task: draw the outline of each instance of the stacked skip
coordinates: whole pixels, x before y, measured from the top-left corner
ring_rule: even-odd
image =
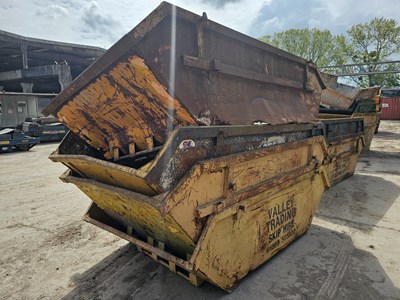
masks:
[[[228,291],[232,290],[239,280],[307,231],[324,190],[355,172],[346,162],[355,164],[362,148],[363,120],[355,118],[317,121],[322,91],[325,87],[314,64],[210,21],[205,14],[199,16],[164,2],[84,72],[45,109],[45,113],[53,114],[69,128],[70,132],[50,158],[66,165],[70,169],[61,177],[63,181],[73,183],[92,199],[93,203],[85,216],[86,220],[131,242],[141,251],[197,285],[206,280]],[[346,167],[338,172],[338,163],[345,161]]]
[[[379,121],[380,123],[381,108],[380,87],[358,88],[339,83],[337,81],[337,77],[329,74],[323,74],[323,77],[327,83],[327,89],[323,90],[321,98],[321,104],[319,118],[323,119],[344,118],[364,118],[364,138],[365,146],[363,151],[368,151],[370,148],[374,133],[378,132]]]

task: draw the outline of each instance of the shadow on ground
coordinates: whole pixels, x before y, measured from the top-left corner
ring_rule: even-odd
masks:
[[[48,141],[50,142],[42,142],[38,144],[37,144],[27,151],[23,151],[15,150],[10,151],[2,150],[0,148],[0,158],[10,156],[17,156],[21,155],[22,156],[27,153],[30,152],[38,152],[37,149],[43,145],[54,145],[54,149],[56,149],[58,146],[60,142]]]
[[[381,158],[396,159],[400,159],[400,153],[396,152],[391,152],[375,150],[369,150],[368,152],[364,153],[360,156],[360,160],[363,159],[367,159],[372,157],[377,158]]]
[[[328,190],[324,194],[317,212],[318,217],[337,224],[351,223],[351,226],[368,231],[372,229],[385,215],[399,196],[400,192],[400,187],[393,183],[383,178],[378,173],[376,176],[361,174],[356,174]]]
[[[377,134],[374,135],[374,138],[386,140],[400,139],[400,133],[393,131],[383,131],[379,130]]]
[[[395,287],[373,254],[356,248],[348,235],[327,229],[323,227],[312,225],[308,233],[272,259],[244,278],[232,294],[228,294],[208,283],[203,284],[200,288],[196,288],[184,279],[173,273],[144,255],[136,251],[134,246],[127,245],[94,266],[82,274],[76,274],[71,278],[76,287],[63,299],[217,299],[221,298],[232,299],[395,299],[400,294],[400,290]]]
[[[0,158],[9,156],[22,155],[28,152],[28,151],[31,152],[36,152],[34,151],[35,149],[35,145],[34,147],[27,151],[11,150],[13,151],[0,150]]]

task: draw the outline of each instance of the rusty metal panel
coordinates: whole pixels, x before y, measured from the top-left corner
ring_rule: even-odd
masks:
[[[362,117],[364,120],[364,141],[365,145],[362,151],[365,152],[370,150],[370,148],[375,132],[377,126],[380,118],[381,113],[376,112],[374,113],[355,113],[354,112],[353,117]]]
[[[90,157],[91,156],[77,155],[67,155],[59,154],[56,150],[50,157],[51,160],[57,162],[61,162],[66,166],[84,178],[88,178],[95,179],[100,182],[123,188],[150,196],[157,194],[157,193],[148,181],[144,180],[147,173],[135,169]]]
[[[62,163],[83,177],[95,179],[100,182],[142,193],[150,196],[167,191],[173,187],[197,161],[217,157],[228,155],[304,139],[318,135],[323,135],[322,124],[316,124],[261,125],[255,125],[241,126],[237,125],[225,126],[204,126],[182,127],[176,129],[172,132],[164,145],[156,148],[152,151],[144,151],[121,157],[114,162],[102,160],[97,156],[97,152],[88,147],[73,134],[69,133],[57,150],[50,155],[50,160]]]
[[[346,89],[337,87],[333,88],[328,88],[322,91],[321,100],[322,105],[332,109],[343,110],[353,110],[348,113],[352,113],[356,108],[357,110],[356,104],[360,104],[357,106],[365,105],[365,103],[371,102],[375,110],[374,103],[375,105],[375,97],[380,94],[380,87],[359,88],[348,86],[346,86]]]
[[[400,97],[395,97],[391,98],[387,97],[382,97],[382,110],[381,119],[384,120],[400,120]]]
[[[163,217],[158,208],[159,203],[155,199],[123,189],[100,183],[91,179],[85,179],[77,177],[68,173],[61,176],[64,181],[74,184],[90,198],[96,203],[96,205],[105,211],[112,217],[118,221],[124,219],[123,223],[126,227],[131,226],[133,231],[142,238],[150,236],[164,243],[173,249],[179,254],[184,255],[193,251],[194,247],[194,243],[170,215]]]
[[[363,88],[358,90],[357,94],[353,97],[354,101],[369,100],[375,100],[375,96],[380,94],[381,87],[370,87],[368,88]]]
[[[333,89],[336,88],[339,84],[337,83],[338,77],[334,75],[323,72],[320,72],[321,77],[323,80],[327,88]]]
[[[165,142],[168,133],[173,127],[192,124],[251,124],[255,121],[262,121],[270,124],[303,123],[314,121],[317,117],[321,90],[324,86],[315,65],[295,56],[208,20],[206,15],[200,16],[163,2],[158,8],[112,47],[69,86],[43,111],[47,114],[54,114],[90,145],[102,152],[107,159],[129,154],[129,149],[144,150]]]
[[[121,154],[130,154],[129,145],[134,145],[138,149],[146,149],[154,147],[155,142],[165,141],[168,129],[180,125],[195,125],[196,122],[177,100],[170,97],[164,87],[160,84],[141,58],[134,55],[121,62],[88,85],[66,105],[61,107],[56,116],[74,132],[78,134],[86,142],[96,149],[101,149],[107,159],[116,158]],[[170,116],[170,111],[174,111],[174,116]],[[115,148],[118,154],[114,154]]]
[[[365,143],[364,147],[362,151],[364,152],[369,151],[374,134],[377,127],[379,123],[381,112],[376,112],[374,108],[374,112],[355,112],[351,114],[324,113],[319,114],[320,120],[331,120],[338,119],[338,120],[347,118],[351,117],[352,118],[363,118],[364,143]],[[325,110],[328,111],[330,110]]]
[[[348,138],[358,137],[364,135],[364,119],[361,117],[344,118],[340,117],[342,118],[321,119],[321,123],[323,124],[323,129],[325,138],[327,143],[330,143],[334,141],[341,140]]]
[[[355,137],[344,139],[337,140],[328,144],[329,159],[329,163],[327,164],[326,171],[330,183],[330,187],[334,186],[354,174],[358,159],[359,156],[363,148],[362,133],[360,135]]]
[[[123,157],[115,162],[106,161],[98,158],[93,150],[85,148],[81,141],[73,134],[69,133],[55,152],[50,155],[50,159],[56,162],[61,162],[82,177],[94,179],[100,182],[151,196],[165,192],[173,188],[195,163],[201,160],[235,154],[300,140],[315,136],[324,136],[327,143],[348,138],[360,137],[364,132],[363,118],[341,118],[336,119],[322,120],[321,123],[296,125],[271,125],[235,126],[180,127],[174,130],[164,145],[155,149],[151,152],[145,151]],[[275,162],[282,162],[278,154]],[[284,163],[280,163],[282,168],[288,168]]]
[[[326,173],[328,177],[330,187],[335,185],[354,174],[359,155],[363,148],[364,144],[364,118],[339,118],[320,120],[323,124],[325,138],[327,143],[328,155],[326,165]]]
[[[322,91],[321,100],[321,104],[328,107],[328,108],[347,109],[349,108],[353,101],[349,98],[338,92],[332,89],[328,88]]]

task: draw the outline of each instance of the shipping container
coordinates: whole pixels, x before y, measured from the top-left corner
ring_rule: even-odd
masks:
[[[382,97],[382,110],[381,119],[384,120],[400,120],[400,97]]]

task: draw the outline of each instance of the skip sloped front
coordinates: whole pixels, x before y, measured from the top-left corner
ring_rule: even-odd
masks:
[[[270,258],[307,230],[323,192],[329,183],[323,163],[328,154],[324,137],[319,136],[310,138],[202,161],[195,164],[171,191],[151,197],[88,179],[69,173],[62,176],[63,180],[74,184],[93,200],[102,212],[94,223],[144,248],[143,241],[148,243],[144,252],[158,261],[162,261],[169,266],[179,259],[188,261],[188,277],[193,283],[200,282],[192,278],[204,279],[226,290],[232,290],[236,283],[250,271]],[[162,254],[153,249],[155,245],[162,248]],[[168,255],[177,257],[169,260]],[[110,224],[116,224],[110,229]]]

